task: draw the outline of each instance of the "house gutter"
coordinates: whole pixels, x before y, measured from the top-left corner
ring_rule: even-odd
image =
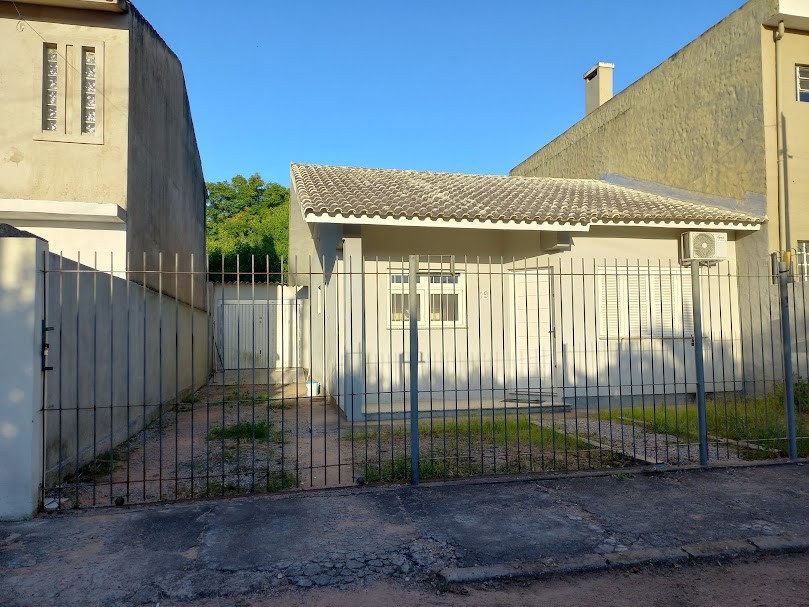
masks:
[[[781,70],[782,64],[781,43],[785,33],[785,22],[780,20],[774,35],[775,47],[776,112],[777,154],[778,186],[778,213],[779,235],[779,250],[782,252],[790,250],[790,238],[786,206],[785,157],[783,114],[783,97],[781,89]]]

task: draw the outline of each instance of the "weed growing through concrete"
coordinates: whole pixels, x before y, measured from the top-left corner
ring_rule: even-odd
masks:
[[[213,427],[208,434],[208,438],[212,440],[223,440],[227,439],[242,440],[251,440],[277,443],[284,442],[284,434],[280,431],[274,430],[272,422],[261,421],[254,424],[250,422],[243,422],[223,427],[217,426]]]

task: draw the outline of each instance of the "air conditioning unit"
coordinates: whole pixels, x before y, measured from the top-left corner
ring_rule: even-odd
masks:
[[[712,232],[687,232],[682,234],[681,239],[681,261],[684,263],[693,261],[708,262],[717,262],[727,259],[728,253],[728,238],[726,233]]]

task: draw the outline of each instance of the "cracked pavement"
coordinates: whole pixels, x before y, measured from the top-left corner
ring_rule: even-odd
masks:
[[[577,558],[761,538],[809,538],[809,467],[802,464],[700,471],[678,471],[499,482],[460,482],[388,487],[370,487],[191,502],[126,509],[107,509],[46,516],[25,523],[0,523],[0,602],[3,606],[104,604],[109,606],[155,604],[163,600],[183,601],[212,597],[237,597],[260,592],[306,591],[310,587],[348,588],[382,579],[395,579],[404,584],[419,584],[432,579],[443,569],[560,562]]]

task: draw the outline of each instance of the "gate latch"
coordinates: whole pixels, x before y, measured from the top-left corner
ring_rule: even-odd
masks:
[[[54,327],[47,327],[44,319],[42,322],[42,350],[41,355],[42,367],[42,371],[49,371],[53,370],[53,366],[47,366],[46,364],[50,346],[47,342],[47,331],[53,331]]]

